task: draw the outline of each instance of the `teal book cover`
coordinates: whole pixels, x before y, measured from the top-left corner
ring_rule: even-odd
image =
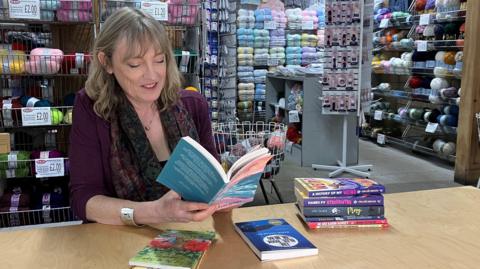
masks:
[[[215,232],[211,231],[202,232],[198,231],[165,230],[155,237],[148,245],[129,260],[129,265],[150,268],[192,269],[198,267],[202,257],[215,238]]]
[[[267,163],[272,158],[267,148],[260,148],[248,153],[234,163],[229,171],[226,173],[220,163],[204,148],[197,142],[189,137],[183,137],[179,142],[157,179],[157,181],[178,193],[184,200],[189,201],[201,202],[211,204],[215,203],[219,204],[219,208],[223,208],[240,205],[244,203],[252,201],[259,181]]]

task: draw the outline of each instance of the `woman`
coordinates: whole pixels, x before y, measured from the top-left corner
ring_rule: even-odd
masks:
[[[131,8],[122,8],[107,19],[95,42],[89,76],[86,82],[86,88],[77,93],[73,114],[73,124],[70,136],[70,188],[73,212],[84,221],[92,221],[108,224],[156,224],[164,222],[178,222],[201,221],[208,217],[215,211],[215,207],[206,204],[182,201],[179,195],[156,182],[156,178],[181,136],[189,136],[198,141],[210,152],[216,156],[213,141],[207,103],[201,95],[190,91],[180,90],[181,84],[180,77],[165,29],[161,24],[142,12]]]

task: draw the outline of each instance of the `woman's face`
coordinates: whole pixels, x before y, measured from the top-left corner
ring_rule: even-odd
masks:
[[[151,46],[147,49],[145,54],[141,55],[140,47],[131,57],[127,57],[129,48],[126,39],[122,39],[117,46],[112,56],[112,66],[106,71],[113,73],[129,100],[135,105],[150,104],[158,99],[165,83],[166,71],[166,57],[164,53],[160,53]]]

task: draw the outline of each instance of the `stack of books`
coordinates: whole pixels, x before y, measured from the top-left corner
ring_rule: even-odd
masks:
[[[317,178],[296,178],[294,184],[300,218],[312,229],[331,228],[355,228],[372,227],[383,228],[388,227],[388,222],[384,215],[384,198],[382,194],[386,191],[384,186],[370,179],[350,178],[339,178],[335,179]]]

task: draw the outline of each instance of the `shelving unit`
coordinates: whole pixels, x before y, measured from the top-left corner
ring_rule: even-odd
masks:
[[[88,64],[91,58],[88,52],[93,42],[95,27],[93,16],[96,7],[91,0],[39,0],[39,6],[35,6],[41,17],[34,19],[34,11],[19,18],[9,11],[9,6],[1,6],[0,19],[0,58],[2,62],[0,73],[0,95],[2,107],[0,126],[3,137],[10,137],[2,141],[3,146],[10,147],[11,151],[5,150],[0,155],[0,229],[24,229],[35,225],[48,226],[58,226],[79,224],[69,208],[68,188],[69,160],[68,161],[69,136],[74,98],[74,93],[83,87],[88,73]]]
[[[270,75],[267,75],[266,93],[266,103],[268,104],[266,114],[267,120],[276,116],[282,118],[283,123],[289,124],[288,110],[281,107],[277,104],[280,98],[288,99],[292,86],[296,83],[301,83],[304,90],[304,97],[303,110],[300,116],[302,139],[301,144],[292,144],[290,150],[286,150],[286,158],[304,167],[311,167],[312,164],[336,164],[337,160],[341,159],[342,149],[342,141],[338,139],[342,134],[343,130],[342,125],[337,116],[322,114],[322,101],[318,98],[322,96],[322,80],[317,76],[289,77]],[[348,117],[349,132],[347,136],[348,140],[348,152],[347,164],[356,164],[358,161],[358,140],[355,133],[356,118],[355,114]]]
[[[462,75],[462,60],[453,59],[456,53],[463,50],[464,44],[463,40],[464,34],[459,32],[460,24],[465,21],[466,13],[464,9],[446,10],[441,7],[427,11],[418,11],[417,1],[413,1],[408,11],[409,15],[400,20],[391,18],[387,21],[377,21],[377,30],[374,40],[375,47],[373,51],[377,58],[373,63],[372,81],[374,100],[371,110],[367,112],[369,119],[369,127],[363,133],[368,137],[377,138],[377,134],[385,135],[385,143],[394,145],[401,146],[446,160],[450,162],[455,162],[455,146],[457,130],[459,96],[454,94],[450,96],[440,96],[440,91],[449,87],[460,88],[460,82]],[[442,79],[449,86],[439,89],[431,88],[431,84],[437,88],[436,82],[430,83],[432,79]],[[400,39],[396,37],[396,31],[403,30],[409,32]],[[440,51],[446,51],[452,57],[445,61]],[[429,117],[433,112],[438,113],[438,118]],[[379,143],[384,143],[382,138]]]

